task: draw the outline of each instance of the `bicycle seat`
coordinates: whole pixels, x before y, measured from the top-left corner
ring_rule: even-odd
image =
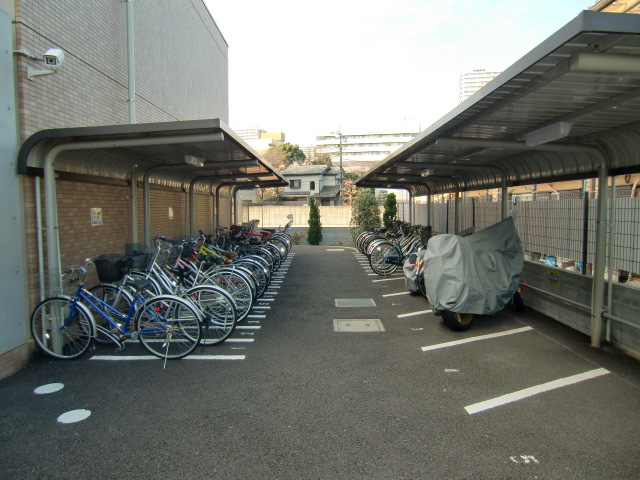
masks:
[[[152,285],[152,281],[148,279],[140,279],[132,280],[130,279],[125,282],[126,287],[127,286],[133,287],[136,291],[138,291],[142,290]]]

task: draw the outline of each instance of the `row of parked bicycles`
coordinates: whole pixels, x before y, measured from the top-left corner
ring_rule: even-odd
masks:
[[[273,275],[286,258],[293,244],[287,231],[289,224],[283,229],[273,230],[260,229],[256,220],[242,225],[220,230],[214,235],[206,235],[202,232],[194,238],[170,239],[161,235],[154,240],[155,248],[128,243],[125,254],[107,254],[86,260],[84,265],[68,268],[61,276],[64,291],[45,299],[37,305],[31,316],[31,331],[36,344],[45,353],[58,359],[72,359],[83,355],[93,343],[104,344],[114,343],[121,350],[126,340],[138,340],[150,354],[165,360],[182,358],[193,352],[198,345],[214,345],[222,343],[232,335],[237,324],[245,319],[256,301],[265,293]],[[90,265],[94,265],[99,283],[89,289],[84,286],[84,279]]]
[[[380,276],[387,277],[402,267],[406,287],[410,292],[424,296],[431,304],[435,314],[441,316],[445,324],[453,330],[465,330],[471,327],[476,316],[495,314],[509,303],[518,313],[525,308],[520,294],[526,287],[519,279],[524,257],[521,243],[512,216],[476,233],[474,226],[455,234],[443,234],[432,236],[431,228],[395,221],[390,229],[378,229],[362,232],[356,239],[356,248],[368,258],[371,269]]]

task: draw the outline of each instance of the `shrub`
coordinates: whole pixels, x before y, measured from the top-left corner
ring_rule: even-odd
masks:
[[[310,209],[309,218],[308,222],[309,226],[307,238],[308,245],[319,245],[322,239],[322,226],[321,224],[319,207],[314,197],[310,197],[309,202]]]
[[[392,226],[392,222],[396,219],[397,211],[397,202],[396,197],[394,193],[389,193],[386,197],[384,203],[383,224],[386,229],[390,229]]]
[[[351,227],[351,234],[353,241],[361,232],[380,227],[380,214],[378,202],[372,189],[360,189],[355,196],[352,207]]]

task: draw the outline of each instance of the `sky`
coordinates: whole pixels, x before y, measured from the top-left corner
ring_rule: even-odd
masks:
[[[271,0],[203,0],[229,46],[229,124],[233,129],[256,128],[285,133],[287,142],[304,146],[314,144],[316,136],[340,130],[344,134],[357,131],[386,130],[402,125],[416,125],[423,131],[458,105],[458,82],[461,73],[477,69],[502,72],[596,1],[595,0]]]

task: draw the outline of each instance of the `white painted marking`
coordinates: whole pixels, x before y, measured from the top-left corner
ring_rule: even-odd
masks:
[[[54,393],[64,388],[64,385],[61,383],[52,383],[50,384],[43,385],[41,386],[36,388],[33,392],[35,394],[40,395]]]
[[[478,341],[494,338],[500,337],[523,332],[533,330],[533,328],[528,326],[520,328],[502,332],[473,337],[465,339],[438,344],[430,346],[422,347],[422,351],[429,351],[473,342]]]
[[[252,309],[263,310],[267,310],[271,308],[271,306],[267,305],[256,305],[252,307]]]
[[[257,301],[260,302],[272,302],[276,300],[272,298],[271,298],[261,298]]]
[[[398,318],[404,318],[412,316],[420,315],[425,314],[432,313],[432,310],[421,310],[423,311],[419,311],[403,314],[397,315]]]
[[[611,373],[603,368],[598,368],[590,371],[556,380],[504,395],[465,407],[468,413],[473,414],[527,398],[535,395],[588,380]]]
[[[247,325],[238,325],[237,327],[236,325],[236,330],[256,330],[261,328],[261,326]]]
[[[266,315],[254,314],[250,314],[245,318],[262,319],[266,318]],[[238,328],[243,328],[241,327],[235,327]]]
[[[91,411],[84,409],[76,409],[78,410],[73,410],[60,415],[57,419],[58,423],[66,424],[75,423],[86,419],[91,415]]]
[[[408,291],[404,292],[397,293],[381,295],[384,297],[389,297],[403,295],[407,295],[411,293]]]
[[[382,282],[396,280],[402,280],[405,278],[403,277],[388,277],[390,278],[386,278],[372,281],[375,283],[376,282]]]
[[[344,251],[344,249],[332,249],[328,248],[327,250],[326,248],[326,251],[330,251],[334,252],[339,251]]]
[[[230,342],[230,343],[253,342],[253,339],[241,339],[236,338],[232,339],[227,339],[222,343]],[[221,343],[221,342],[212,341],[207,339],[208,340],[201,340],[200,344],[203,345],[216,345]]]
[[[123,356],[97,355],[90,358],[90,360],[119,361],[130,361],[153,360],[164,360],[152,355],[128,356]],[[195,359],[206,360],[245,360],[245,355],[196,355],[192,354],[182,359],[183,360],[191,360]]]

